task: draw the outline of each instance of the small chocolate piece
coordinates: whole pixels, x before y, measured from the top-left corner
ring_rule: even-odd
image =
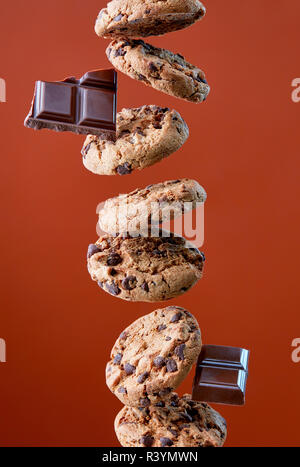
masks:
[[[154,359],[153,363],[156,368],[161,368],[165,366],[166,364],[165,359],[163,357],[159,356]]]
[[[181,318],[182,317],[182,313],[180,312],[177,313],[172,317],[171,322],[174,323],[178,322]]]
[[[178,369],[176,361],[173,359],[168,359],[166,364],[167,372],[172,373],[178,371]]]
[[[143,436],[140,440],[140,444],[141,444],[146,447],[150,447],[152,446],[154,442],[154,438],[149,435],[147,435]]]
[[[161,439],[160,437],[161,446],[164,447],[168,447],[173,445],[174,444],[172,440],[166,437],[162,437]]]
[[[122,285],[124,289],[130,291],[137,287],[136,286],[137,280],[135,276],[128,276],[122,281]]]
[[[148,293],[149,291],[149,287],[147,283],[145,281],[141,286],[142,290],[143,290]]]
[[[61,132],[64,131],[70,131],[79,134],[91,134],[103,139],[112,141],[116,141],[116,110],[117,88],[117,73],[112,69],[107,70],[100,70],[88,72],[80,79],[68,78],[62,81],[52,82],[37,81],[35,87],[35,92],[31,110],[24,123],[26,127],[39,130],[44,128]]]
[[[131,374],[135,373],[136,369],[134,366],[128,363],[127,362],[124,366],[124,369],[127,375],[133,375]]]
[[[137,382],[140,384],[144,383],[149,376],[149,372],[145,372],[143,373],[137,378]]]
[[[132,169],[131,165],[127,162],[126,161],[123,165],[119,165],[116,170],[119,175],[126,175],[131,174],[132,170]]]
[[[127,394],[127,392],[126,388],[122,387],[119,387],[118,392],[123,394]]]
[[[145,408],[150,406],[151,402],[149,398],[147,397],[145,398],[141,398],[139,402],[141,408]]]
[[[239,348],[209,345],[205,345],[202,349],[197,363],[196,374],[194,379],[192,399],[196,401],[225,404],[230,405],[245,405],[245,400],[246,385],[248,374],[248,369],[249,351],[244,349]]]
[[[115,266],[121,263],[122,261],[122,259],[120,255],[116,253],[113,253],[108,257],[107,261],[107,265],[110,266]]]
[[[121,292],[120,287],[119,289],[118,285],[114,282],[110,283],[106,283],[106,288],[107,292],[111,294],[111,295],[118,296]]]
[[[123,355],[119,353],[119,354],[116,355],[113,362],[115,365],[119,365],[121,362]]]
[[[186,345],[184,344],[180,344],[182,345],[178,345],[175,349],[174,352],[177,357],[178,357],[180,361],[183,361],[185,357],[184,355],[184,351],[186,347]]]
[[[87,256],[87,260],[88,259],[95,254],[101,252],[101,249],[94,244],[90,244],[88,248]]]

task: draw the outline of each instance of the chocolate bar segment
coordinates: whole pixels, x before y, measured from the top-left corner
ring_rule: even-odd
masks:
[[[247,379],[248,375],[248,369],[249,351],[244,349],[231,347],[209,345],[205,345],[202,349],[197,363],[196,372],[193,385],[193,400],[205,402],[233,405],[244,405]]]
[[[36,81],[34,98],[30,112],[25,121],[25,126],[34,129],[41,129],[45,128],[57,131],[69,131],[79,134],[91,134],[107,140],[115,141],[116,137],[117,73],[112,69],[87,72],[81,79],[77,80],[74,77],[68,78],[60,82],[48,82]]]

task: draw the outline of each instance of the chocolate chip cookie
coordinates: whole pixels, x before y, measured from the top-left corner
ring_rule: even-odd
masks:
[[[183,238],[170,233],[170,237],[133,237],[122,235],[115,237],[107,235],[100,238],[96,243],[89,246],[88,251],[88,270],[93,280],[97,282],[100,288],[112,295],[127,301],[148,302],[158,302],[171,299],[183,294],[196,284],[203,274],[205,257],[202,253]]]
[[[99,225],[103,231],[112,234],[128,232],[131,233],[143,231],[147,231],[150,226],[154,227],[164,222],[175,218],[196,208],[199,203],[205,203],[207,196],[205,190],[196,181],[189,179],[179,179],[150,185],[143,189],[137,189],[128,194],[123,194],[106,201],[103,207],[99,212]]]
[[[106,51],[108,58],[115,68],[133,78],[142,82],[147,85],[172,96],[196,103],[203,102],[209,94],[210,88],[207,82],[203,71],[186,61],[182,55],[173,53],[167,50],[155,47],[140,40],[125,38],[127,39],[119,39],[111,42]]]
[[[166,0],[162,1],[152,0],[129,0],[125,2],[118,0],[114,0],[108,3],[107,7],[101,10],[96,21],[95,30],[97,34],[102,37],[116,37],[120,36],[133,37],[146,37],[152,35],[161,35],[173,31],[185,28],[193,24],[204,16],[206,11],[204,6],[197,0]]]
[[[201,338],[199,326],[194,316],[183,308],[172,306],[163,309],[159,309],[138,319],[126,329],[117,340],[111,352],[111,360],[107,363],[106,374],[106,381],[109,388],[125,405],[136,407],[147,407],[154,404],[163,405],[163,401],[171,397],[171,392],[178,387],[185,378],[198,358],[201,350]]]
[[[226,422],[222,416],[207,404],[193,401],[190,395],[185,395],[181,398],[174,394],[173,400],[165,402],[165,406],[151,406],[142,410],[130,407],[124,407],[117,416],[115,422],[115,431],[121,445],[125,447],[220,447],[224,445],[227,433]]]
[[[93,173],[101,175],[125,175],[129,174],[136,169],[140,170],[156,163],[178,150],[185,142],[189,135],[188,127],[177,111],[152,105],[138,108],[128,109],[123,109],[117,116],[117,138],[116,142],[107,141],[91,135],[87,137],[82,150],[83,162],[84,166]]]

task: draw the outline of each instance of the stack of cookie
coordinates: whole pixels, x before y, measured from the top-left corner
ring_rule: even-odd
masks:
[[[127,1],[113,0],[100,12],[96,22],[95,30],[100,37],[113,38],[107,49],[107,57],[116,69],[141,82],[169,95],[195,103],[204,102],[210,90],[203,71],[186,61],[183,56],[151,45],[135,38],[163,34],[190,26],[205,15],[205,7],[197,0],[167,0],[163,1],[151,0],[131,0]],[[117,133],[115,142],[103,140],[96,136],[88,136],[82,149],[83,163],[88,170],[100,175],[127,175],[138,169],[149,167],[175,152],[185,143],[189,135],[188,127],[177,111],[152,105],[147,105],[136,109],[123,109],[117,116]]]
[[[205,202],[206,194],[204,190],[197,182],[187,179],[182,179],[149,186],[142,190],[138,189],[131,193],[107,200],[99,214],[100,227],[107,233],[99,238],[95,244],[91,244],[88,249],[88,269],[92,278],[105,291],[119,298],[130,301],[157,302],[171,299],[183,294],[196,284],[198,280],[202,277],[205,259],[204,254],[184,238],[159,229],[159,224],[163,222],[168,215],[173,218],[181,215],[186,205],[191,209],[196,207],[198,203]],[[157,210],[152,210],[153,204]]]
[[[139,319],[125,329],[115,343],[106,371],[106,381],[109,388],[125,406],[115,419],[115,430],[121,445],[131,447],[172,447],[223,446],[226,436],[226,421],[207,404],[193,401],[188,394],[180,398],[174,391],[186,377],[199,356],[202,346],[199,326],[195,318],[185,309],[172,306],[154,312]],[[171,220],[192,209],[206,200],[206,192],[195,180],[183,179],[148,186],[106,201],[99,214],[99,224],[105,234],[88,248],[88,269],[91,276],[105,292],[127,301],[159,302],[177,297],[190,289],[202,277],[205,258],[203,253],[182,237],[159,229],[166,219]],[[95,28],[99,36],[113,39],[107,49],[107,56],[116,69],[156,89],[181,99],[196,103],[204,101],[209,93],[209,87],[201,70],[187,62],[182,56],[150,45],[135,38],[162,34],[187,27],[204,16],[206,8],[197,0],[140,1],[134,0],[124,2],[113,0],[99,14]],[[124,109],[117,115],[117,137],[115,142],[105,141],[96,136],[87,136],[82,152],[84,166],[96,174],[125,175],[152,165],[173,153],[185,142],[189,135],[188,127],[177,111],[155,106],[144,106],[138,109]]]
[[[198,358],[201,348],[201,333],[197,322],[193,315],[184,309],[173,305],[140,318],[121,333],[111,352],[111,360],[107,363],[106,378],[108,387],[125,405],[115,419],[115,430],[122,447],[218,447],[224,444],[226,437],[226,421],[207,404],[193,401],[188,394],[180,398],[174,391],[185,378]]]

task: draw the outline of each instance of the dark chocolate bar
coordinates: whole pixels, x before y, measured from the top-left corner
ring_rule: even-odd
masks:
[[[88,72],[80,79],[68,78],[60,82],[50,82],[36,81],[34,98],[30,112],[25,121],[24,126],[35,129],[41,129],[45,128],[57,131],[69,131],[79,134],[90,134],[95,135],[101,138],[114,141],[116,138],[116,111],[117,89],[117,73],[112,69],[107,70],[100,70]]]
[[[202,349],[198,361],[193,386],[193,400],[204,402],[217,403],[231,405],[245,405],[245,400],[246,385],[248,374],[248,369],[249,351],[244,349],[229,347],[209,345],[205,345]]]

